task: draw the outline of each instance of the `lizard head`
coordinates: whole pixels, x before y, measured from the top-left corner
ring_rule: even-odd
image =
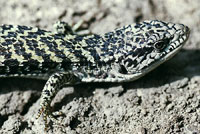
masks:
[[[120,29],[116,29],[115,32],[123,31],[124,36],[123,40],[124,45],[123,46],[120,50],[123,55],[119,56],[118,57],[120,65],[119,73],[126,75],[128,80],[133,80],[138,78],[142,76],[155,68],[176,54],[187,40],[189,36],[189,29],[188,27],[181,24],[168,23],[156,20],[152,21],[146,21],[126,26]],[[116,52],[116,58],[118,54]]]

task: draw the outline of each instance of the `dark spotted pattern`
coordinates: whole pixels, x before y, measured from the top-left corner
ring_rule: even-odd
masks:
[[[87,36],[64,34],[62,32],[54,33],[36,28],[24,26],[2,25],[0,28],[0,76],[16,75],[41,74],[48,74],[50,75],[56,72],[60,72],[73,71],[75,75],[82,79],[86,79],[91,78],[91,81],[101,81],[107,77],[106,81],[113,77],[120,81],[116,75],[109,73],[115,69],[115,72],[122,74],[122,78],[124,73],[132,75],[147,69],[151,70],[151,65],[158,62],[163,57],[177,48],[182,45],[187,38],[187,28],[181,24],[166,23],[159,21],[146,21],[144,22],[126,26],[107,33],[101,36],[96,34]],[[155,46],[156,42],[158,45],[164,46],[162,50],[158,50]],[[171,42],[176,34],[181,37],[178,40]],[[63,31],[62,26],[57,28],[61,31]]]
[[[57,32],[54,33],[36,28],[24,26],[2,25],[0,28],[0,77],[29,77],[36,76],[37,78],[48,79],[43,89],[42,94],[40,108],[37,117],[38,119],[42,115],[45,122],[45,129],[47,129],[47,118],[49,117],[52,121],[57,122],[53,117],[50,110],[50,104],[52,99],[64,84],[75,84],[81,82],[121,82],[132,81],[139,78],[170,58],[176,53],[178,52],[188,38],[189,34],[189,28],[181,24],[166,23],[161,21],[146,21],[139,23],[126,26],[107,33],[103,35],[90,35],[86,36],[76,35],[67,24],[61,23],[56,26]]]

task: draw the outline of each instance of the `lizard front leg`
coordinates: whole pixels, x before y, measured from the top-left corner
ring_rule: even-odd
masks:
[[[84,22],[85,21],[81,20],[79,22],[72,26],[70,25],[66,22],[61,21],[57,21],[53,26],[53,30],[55,34],[61,34],[66,36],[64,37],[68,37],[65,39],[73,39],[74,35],[77,35],[75,36],[79,35],[86,36],[91,34],[92,32],[88,30],[80,30],[80,31],[78,30],[82,25]]]
[[[65,73],[56,73],[51,76],[50,77],[46,83],[43,89],[41,97],[40,110],[39,108],[38,114],[36,118],[37,120],[43,113],[43,119],[45,122],[45,132],[47,129],[47,118],[49,117],[54,123],[58,123],[58,122],[54,117],[50,110],[50,105],[52,100],[58,91],[63,85],[67,83],[71,84],[75,82],[77,82],[77,77],[73,75],[74,74],[67,72],[63,72]]]
[[[71,27],[68,23],[61,21],[56,22],[53,26],[54,32],[56,34],[70,35],[74,35],[75,33],[75,32],[72,26]]]

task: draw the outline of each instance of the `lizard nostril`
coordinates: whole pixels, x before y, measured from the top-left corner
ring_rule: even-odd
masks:
[[[189,27],[185,26],[185,30],[184,30],[187,35],[188,37],[190,33],[190,31]]]
[[[191,31],[190,30],[188,26],[185,26],[185,31],[187,32]]]

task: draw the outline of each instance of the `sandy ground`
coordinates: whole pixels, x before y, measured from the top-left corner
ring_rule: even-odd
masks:
[[[63,127],[50,124],[49,134],[53,133],[63,134],[61,133],[77,134],[79,133],[90,134],[163,134],[168,133],[173,134],[177,133],[182,134],[196,134],[200,133],[200,40],[200,0],[111,0],[0,0],[0,23],[26,25],[51,30],[53,23],[59,20],[65,21],[73,25],[81,20],[85,21],[79,30],[84,30],[88,29],[95,33],[99,34],[107,32],[121,26],[150,19],[157,19],[167,21],[182,23],[191,27],[191,35],[189,40],[179,54],[144,77],[134,82],[119,84],[113,84],[109,83],[103,84],[84,84],[73,87],[64,87],[53,100],[52,105],[55,111],[60,110],[65,114],[57,119],[62,121]],[[40,96],[45,81],[26,79],[0,79],[0,134],[39,134],[44,133],[44,123],[41,118],[38,120],[34,120],[39,108]]]

